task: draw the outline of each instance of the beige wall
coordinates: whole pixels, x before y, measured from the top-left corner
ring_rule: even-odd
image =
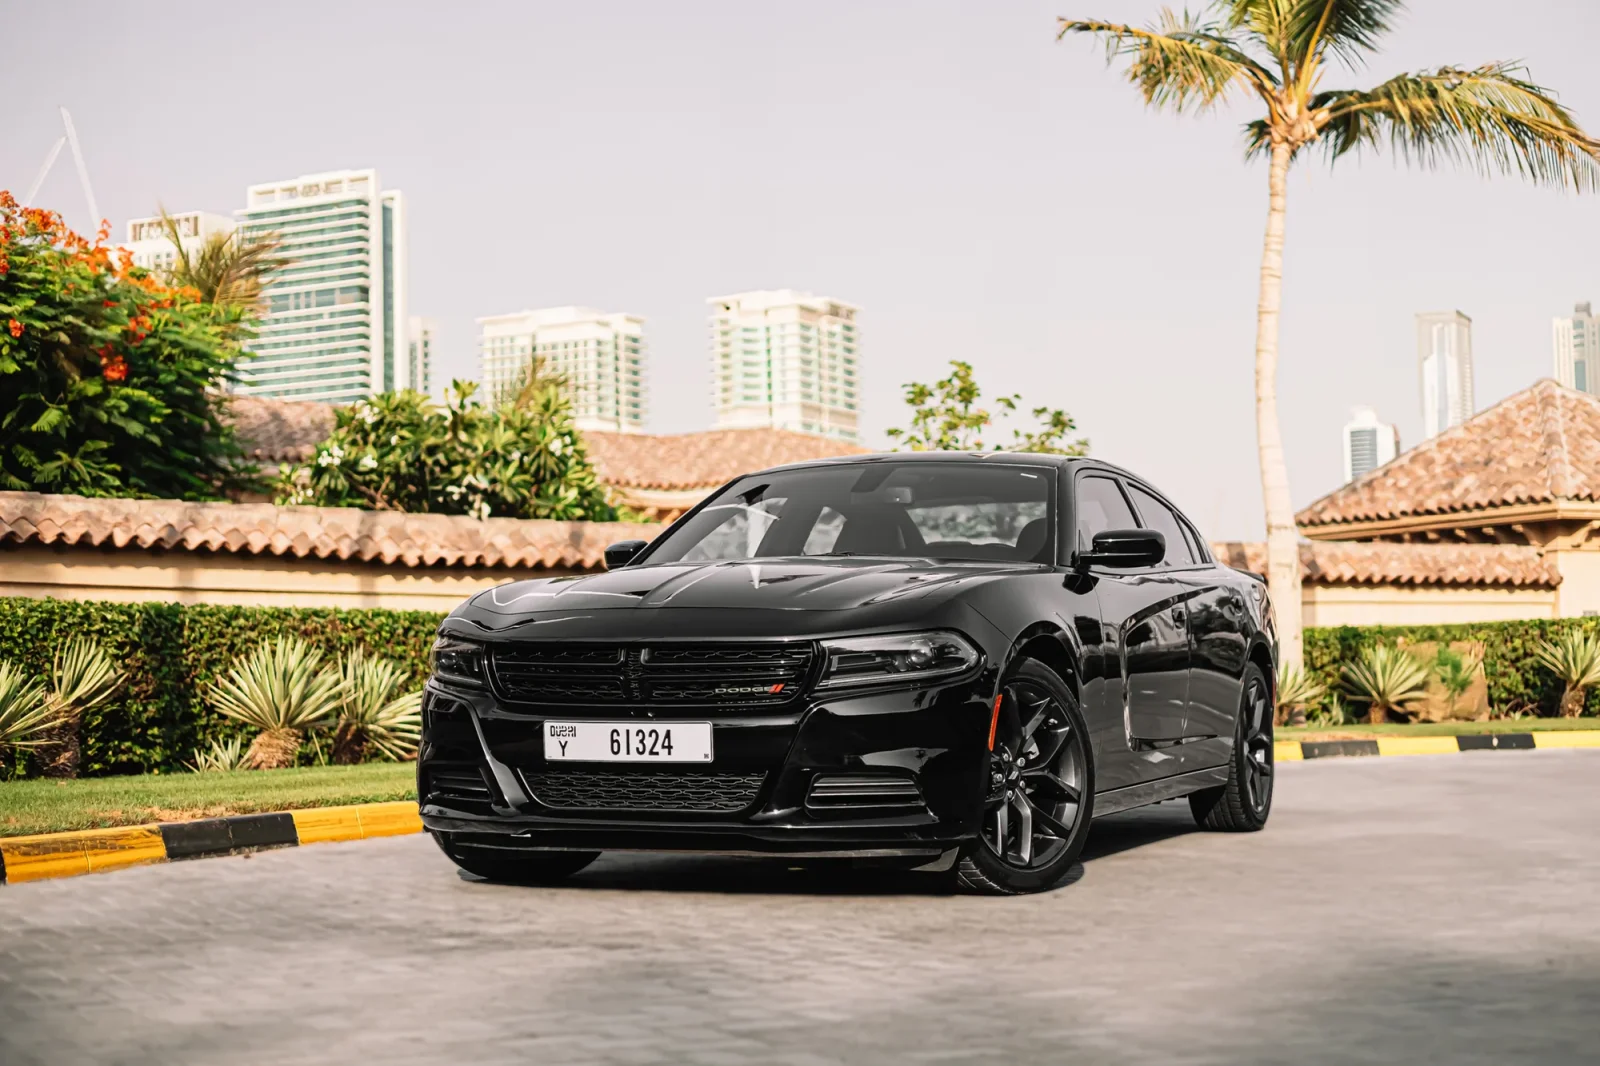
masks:
[[[1325,585],[1308,583],[1303,586],[1304,626],[1440,624],[1556,617],[1557,611],[1557,589],[1459,587],[1461,586]]]
[[[22,545],[0,548],[0,596],[121,601],[152,601],[240,605],[412,609],[447,612],[477,591],[510,581],[563,574],[565,570],[536,569],[422,567],[181,551],[163,551]]]
[[[1579,549],[1546,551],[1546,558],[1552,560],[1562,576],[1562,582],[1558,590],[1558,615],[1562,617],[1582,616],[1587,612],[1600,613],[1600,550],[1586,546]]]

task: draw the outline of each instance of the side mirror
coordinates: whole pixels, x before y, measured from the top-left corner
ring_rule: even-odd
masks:
[[[604,550],[604,561],[608,570],[613,570],[627,566],[648,544],[643,540],[628,540],[609,545]]]
[[[1146,529],[1104,530],[1093,537],[1091,551],[1078,553],[1079,563],[1124,568],[1155,566],[1164,558],[1166,546],[1164,535],[1158,531]]]

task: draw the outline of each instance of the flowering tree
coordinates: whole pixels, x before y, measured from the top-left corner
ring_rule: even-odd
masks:
[[[390,392],[336,410],[334,432],[317,449],[311,461],[285,472],[279,486],[277,502],[492,517],[612,521],[618,517],[596,476],[572,420],[568,401],[558,388],[531,388],[490,407],[474,401],[475,383],[453,381],[441,408],[416,391]]]
[[[0,488],[99,496],[212,499],[250,480],[230,426],[220,417],[221,391],[240,353],[221,319],[241,312],[214,313],[192,290],[168,288],[107,247],[108,225],[91,242],[69,230],[52,211],[19,207],[11,194],[0,190]]]

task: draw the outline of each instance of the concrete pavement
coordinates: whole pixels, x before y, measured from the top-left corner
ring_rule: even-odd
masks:
[[[157,866],[0,888],[0,1061],[10,1066],[75,1063],[595,1063],[1132,1063],[1592,1063],[1600,1052],[1600,750],[1468,753],[1449,758],[1323,760],[1280,767],[1278,807],[1266,832],[1248,837],[1199,833],[1179,804],[1121,815],[1097,824],[1076,883],[1044,896],[1003,899],[938,895],[918,876],[798,870],[752,860],[610,856],[559,889],[489,885],[461,878],[426,837],[392,838]]]

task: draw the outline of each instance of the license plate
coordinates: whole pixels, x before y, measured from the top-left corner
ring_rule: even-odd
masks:
[[[544,737],[544,756],[549,761],[618,762],[710,762],[712,758],[712,727],[710,722],[635,723],[572,722],[545,722]]]

